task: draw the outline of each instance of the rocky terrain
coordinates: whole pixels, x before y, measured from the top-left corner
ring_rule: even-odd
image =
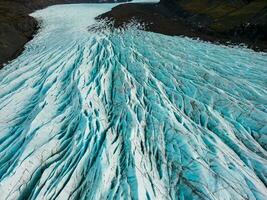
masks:
[[[202,0],[161,0],[161,3],[155,5],[151,4],[124,4],[116,7],[110,12],[104,14],[99,18],[107,18],[115,20],[115,26],[120,26],[124,23],[133,19],[134,18],[141,22],[145,22],[146,26],[146,30],[171,35],[183,35],[191,37],[197,37],[207,41],[218,42],[226,44],[238,44],[242,43],[255,50],[267,51],[267,0],[253,0],[249,1],[241,0]]]
[[[33,34],[37,27],[37,22],[32,18],[27,15],[33,10],[24,5],[20,2],[14,1],[4,1],[6,0],[0,2],[0,65],[9,60],[17,56],[23,47],[26,42],[31,39]]]

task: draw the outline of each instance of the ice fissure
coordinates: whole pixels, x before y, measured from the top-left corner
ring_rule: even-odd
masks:
[[[95,31],[97,26],[102,26],[101,22],[95,24],[90,28],[88,22],[89,16],[103,13],[102,6],[109,9],[112,5],[79,4],[81,5],[58,5],[37,12],[33,15],[43,21],[43,28],[29,44],[23,54],[0,71],[0,199],[213,199],[267,199],[267,154],[266,150],[267,118],[267,83],[264,76],[267,72],[267,54],[253,52],[247,49],[220,46],[180,37],[172,37],[138,30],[134,24],[122,29]]]

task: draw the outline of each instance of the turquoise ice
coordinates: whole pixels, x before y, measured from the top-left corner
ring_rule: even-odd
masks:
[[[262,200],[267,199],[267,70],[267,55],[244,48],[221,46],[181,37],[172,37],[138,30],[135,23],[123,29],[111,30],[104,26],[103,22],[95,22],[94,17],[110,9],[113,5],[80,4],[53,6],[32,14],[43,23],[41,30],[27,46],[22,55],[7,65],[0,72],[0,199],[80,199],[184,199],[239,200],[243,199]],[[96,30],[91,27],[102,27]]]

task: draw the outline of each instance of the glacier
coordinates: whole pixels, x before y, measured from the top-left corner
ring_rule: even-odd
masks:
[[[208,43],[184,37],[174,37],[143,31],[135,22],[119,29],[112,29],[103,22],[97,22],[94,17],[111,9],[115,4],[75,4],[52,6],[31,14],[42,23],[41,31],[27,45],[23,54],[0,70],[0,200],[51,199],[149,199],[165,199],[258,200],[267,199],[267,59],[267,54],[257,52],[238,46],[230,47]]]

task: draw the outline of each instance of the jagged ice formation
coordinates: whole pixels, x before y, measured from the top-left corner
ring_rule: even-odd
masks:
[[[92,16],[97,16],[114,5],[79,4],[53,6],[32,14],[42,22],[42,29],[28,45],[23,54],[0,71],[0,199],[170,199],[267,199],[267,193],[267,93],[266,89],[267,57],[265,53],[257,53],[244,48],[221,46],[181,37],[172,37],[138,30],[133,24],[123,29],[111,30],[107,27],[103,29],[103,22],[96,23]],[[101,26],[101,30],[95,31],[97,26]]]

